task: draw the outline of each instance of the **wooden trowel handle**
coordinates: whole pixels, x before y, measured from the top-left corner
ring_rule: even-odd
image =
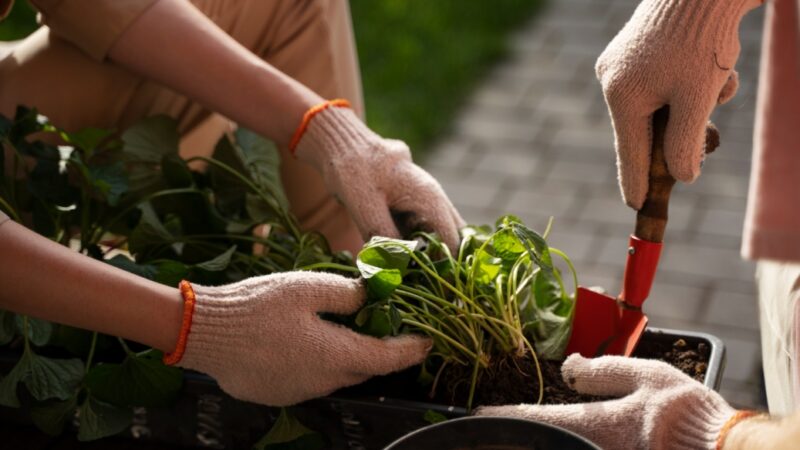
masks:
[[[669,115],[669,106],[664,106],[653,114],[651,161],[649,169],[649,181],[646,199],[641,209],[637,212],[635,236],[650,242],[657,243],[662,243],[668,217],[668,209],[671,192],[676,180],[672,177],[667,168],[664,156],[664,138]]]
[[[667,222],[669,201],[672,189],[676,181],[669,172],[664,157],[664,139],[669,116],[669,106],[665,106],[654,113],[653,120],[651,161],[649,171],[649,182],[647,196],[642,208],[637,212],[636,226],[634,235],[639,238],[654,243],[662,243]],[[714,125],[709,123],[707,130],[705,148],[706,154],[711,153],[719,146],[719,134]]]

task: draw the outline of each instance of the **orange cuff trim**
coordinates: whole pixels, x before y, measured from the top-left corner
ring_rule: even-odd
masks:
[[[744,420],[761,414],[760,412],[749,410],[739,410],[725,423],[720,432],[716,444],[716,450],[722,450],[726,438],[732,428],[740,422]]]
[[[288,149],[293,155],[296,149],[296,148],[314,116],[330,107],[336,107],[351,108],[351,105],[349,101],[344,99],[335,99],[323,102],[310,108],[305,114],[300,124],[296,130],[291,140]]]
[[[179,286],[180,292],[184,300],[182,323],[176,347],[173,352],[165,354],[162,361],[167,365],[173,365],[179,362],[184,354],[191,326],[196,300],[195,294],[192,287],[188,281],[182,280]]]

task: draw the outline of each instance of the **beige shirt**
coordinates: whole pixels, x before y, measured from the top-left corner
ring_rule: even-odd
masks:
[[[94,0],[90,2],[78,0],[29,0],[40,13],[39,18],[41,23],[48,26],[55,34],[72,43],[96,60],[103,60],[111,47],[125,30],[149,7],[157,0]],[[0,0],[0,19],[4,18],[12,7],[14,0]],[[102,20],[86,20],[90,18],[102,18]]]

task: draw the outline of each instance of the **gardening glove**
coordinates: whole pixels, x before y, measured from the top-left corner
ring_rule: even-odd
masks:
[[[376,235],[399,238],[404,234],[416,230],[436,232],[453,252],[458,248],[459,230],[465,223],[437,181],[428,173],[412,162],[410,150],[404,142],[381,138],[362,123],[350,108],[333,106],[317,112],[308,122],[297,144],[295,153],[298,158],[311,164],[321,173],[327,187],[346,207],[365,240]]]
[[[580,393],[604,396],[623,396],[622,398],[600,402],[583,404],[538,406],[525,404],[479,408],[475,414],[490,416],[506,416],[539,421],[562,427],[584,436],[605,449],[715,449],[719,438],[724,439],[723,429],[729,430],[737,421],[754,414],[750,412],[737,412],[717,393],[685,375],[677,369],[663,362],[615,356],[587,359],[576,353],[567,358],[562,367],[562,376],[566,383]]]
[[[366,298],[362,281],[321,272],[288,272],[252,278],[225,286],[211,287],[181,282],[181,292],[185,300],[183,325],[176,350],[164,357],[165,363],[203,372],[215,378],[224,391],[238,399],[274,406],[285,406],[328,394],[341,387],[357,384],[375,375],[387,374],[422,362],[431,346],[430,340],[415,335],[383,339],[366,336],[320,318],[319,313],[352,314],[360,308]]]
[[[741,19],[748,12],[761,4],[764,0],[642,0],[630,20],[599,57],[596,69],[614,126],[620,187],[624,201],[634,209],[641,209],[647,193],[650,156],[652,114],[666,104],[670,106],[670,119],[666,130],[664,152],[668,168],[673,177],[684,182],[693,182],[699,175],[704,153],[706,125],[715,106],[726,102],[734,96],[738,87],[738,75],[733,69],[740,52],[738,30]]]

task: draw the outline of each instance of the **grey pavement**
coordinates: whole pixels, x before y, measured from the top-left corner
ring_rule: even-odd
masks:
[[[463,109],[449,135],[440,141],[423,165],[437,177],[469,223],[491,223],[502,214],[515,213],[536,229],[543,229],[551,215],[555,220],[550,242],[570,255],[577,267],[582,284],[603,286],[612,293],[619,290],[628,239],[636,215],[621,202],[617,188],[612,129],[593,68],[595,59],[632,14],[638,0],[551,0],[543,12],[512,37],[512,49],[506,61],[494,68]],[[707,332],[722,338],[729,353],[721,392],[730,401],[739,407],[763,407],[756,290],[753,279],[754,263],[743,261],[739,255],[751,159],[752,133],[763,13],[755,12],[746,17],[741,29],[742,51],[738,66],[742,85],[736,98],[716,111],[714,119],[722,134],[722,147],[707,160],[702,177],[695,184],[678,186],[672,198],[665,248],[653,292],[645,307],[653,326]]]

